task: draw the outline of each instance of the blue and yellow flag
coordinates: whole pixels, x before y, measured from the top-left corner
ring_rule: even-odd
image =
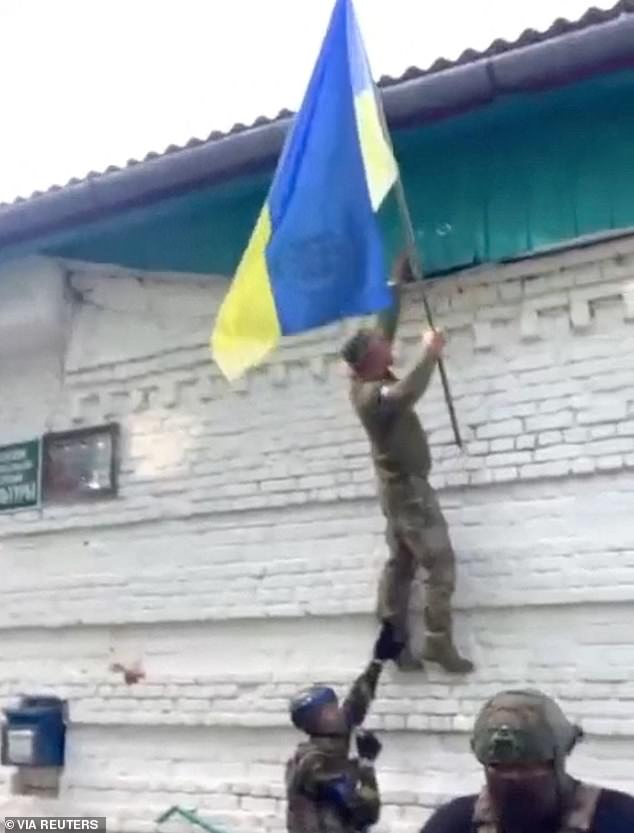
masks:
[[[391,304],[383,246],[375,213],[397,178],[397,168],[379,110],[380,106],[351,0],[336,0],[330,24],[300,110],[295,118],[277,166],[271,189],[217,318],[211,340],[213,356],[225,376],[232,381],[263,360],[283,335],[299,333],[343,318],[374,313]]]

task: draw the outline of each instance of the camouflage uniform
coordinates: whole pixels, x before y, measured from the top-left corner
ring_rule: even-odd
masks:
[[[299,745],[294,756],[286,765],[287,825],[288,833],[352,833],[365,830],[379,819],[380,799],[374,768],[371,764],[349,757],[351,735],[355,727],[361,726],[374,697],[382,665],[374,660],[353,684],[342,706],[349,732],[341,736],[314,736]],[[344,780],[351,786],[347,812],[343,813],[337,805],[328,799],[328,789],[332,784]]]
[[[422,657],[442,663],[448,670],[464,672],[472,670],[472,664],[459,657],[453,645],[451,599],[455,589],[455,557],[447,526],[435,493],[428,481],[431,468],[431,456],[427,438],[414,407],[426,390],[437,361],[434,356],[426,354],[402,381],[393,376],[379,381],[366,381],[354,375],[351,380],[350,397],[354,408],[370,440],[372,457],[378,483],[380,504],[387,521],[386,538],[390,552],[379,586],[378,615],[381,620],[391,622],[399,639],[408,646],[402,658],[402,665],[414,660],[408,630],[408,612],[411,586],[418,568],[423,568],[425,595],[424,607],[425,641]],[[396,290],[394,307],[379,318],[379,331],[391,342],[395,336],[400,308],[400,291]],[[390,389],[390,397],[382,396],[386,388]]]

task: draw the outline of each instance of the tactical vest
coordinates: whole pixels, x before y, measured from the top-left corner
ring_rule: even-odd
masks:
[[[357,765],[354,761],[347,759],[348,741],[342,742],[331,739],[313,739],[309,742],[300,744],[293,758],[287,762],[285,778],[287,794],[287,833],[354,833],[353,828],[344,823],[336,808],[307,795],[303,791],[297,777],[300,766],[311,766],[311,760],[323,765],[325,749],[329,753],[327,765],[335,775]]]
[[[561,826],[559,833],[591,833],[597,805],[601,792],[600,788],[581,783],[577,784],[572,805]],[[481,793],[476,802],[473,820],[473,827],[474,833],[498,833],[487,789],[485,788]]]
[[[300,794],[289,794],[287,800],[286,824],[288,833],[347,833],[347,829],[333,808],[318,803]]]

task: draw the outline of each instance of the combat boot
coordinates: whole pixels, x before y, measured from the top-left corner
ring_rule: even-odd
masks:
[[[471,673],[474,669],[473,663],[459,654],[449,635],[442,633],[436,634],[428,634],[426,638],[422,656],[425,661],[430,661],[441,665],[444,669],[450,673],[459,674],[466,674]]]
[[[413,655],[409,646],[405,646],[396,659],[395,662],[400,671],[421,671],[424,669],[424,665],[421,659]]]

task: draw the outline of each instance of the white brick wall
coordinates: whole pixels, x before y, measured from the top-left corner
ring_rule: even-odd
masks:
[[[297,687],[318,678],[345,688],[368,657],[374,629],[372,610],[385,545],[364,438],[349,409],[336,353],[348,325],[297,338],[232,391],[211,364],[206,343],[222,286],[142,280],[75,270],[73,316],[63,360],[35,348],[18,359],[0,351],[3,396],[0,402],[0,442],[116,418],[124,431],[120,498],[113,502],[0,515],[0,557],[5,577],[0,588],[0,697],[5,703],[20,692],[60,694],[70,701],[69,755],[59,800],[10,797],[8,771],[0,769],[0,812],[49,809],[106,812],[113,830],[153,830],[152,819],[174,802],[193,807],[232,830],[282,830],[282,765],[297,739],[286,718],[287,698]],[[380,730],[385,744],[380,769],[386,831],[416,831],[438,800],[479,784],[479,773],[468,750],[468,730],[483,699],[503,687],[533,684],[557,696],[571,716],[581,720],[589,738],[572,759],[575,773],[632,791],[631,751],[634,740],[634,521],[634,241],[623,241],[440,281],[431,290],[432,305],[449,335],[447,365],[466,446],[464,455],[454,448],[438,379],[420,407],[435,453],[434,479],[452,529],[460,570],[456,607],[458,640],[479,666],[470,680],[454,680],[433,667],[424,675],[386,674],[369,724]],[[405,309],[404,358],[415,348],[422,316],[419,292],[413,289]],[[129,688],[110,665],[140,662],[147,677]],[[50,280],[51,264],[29,266]]]

